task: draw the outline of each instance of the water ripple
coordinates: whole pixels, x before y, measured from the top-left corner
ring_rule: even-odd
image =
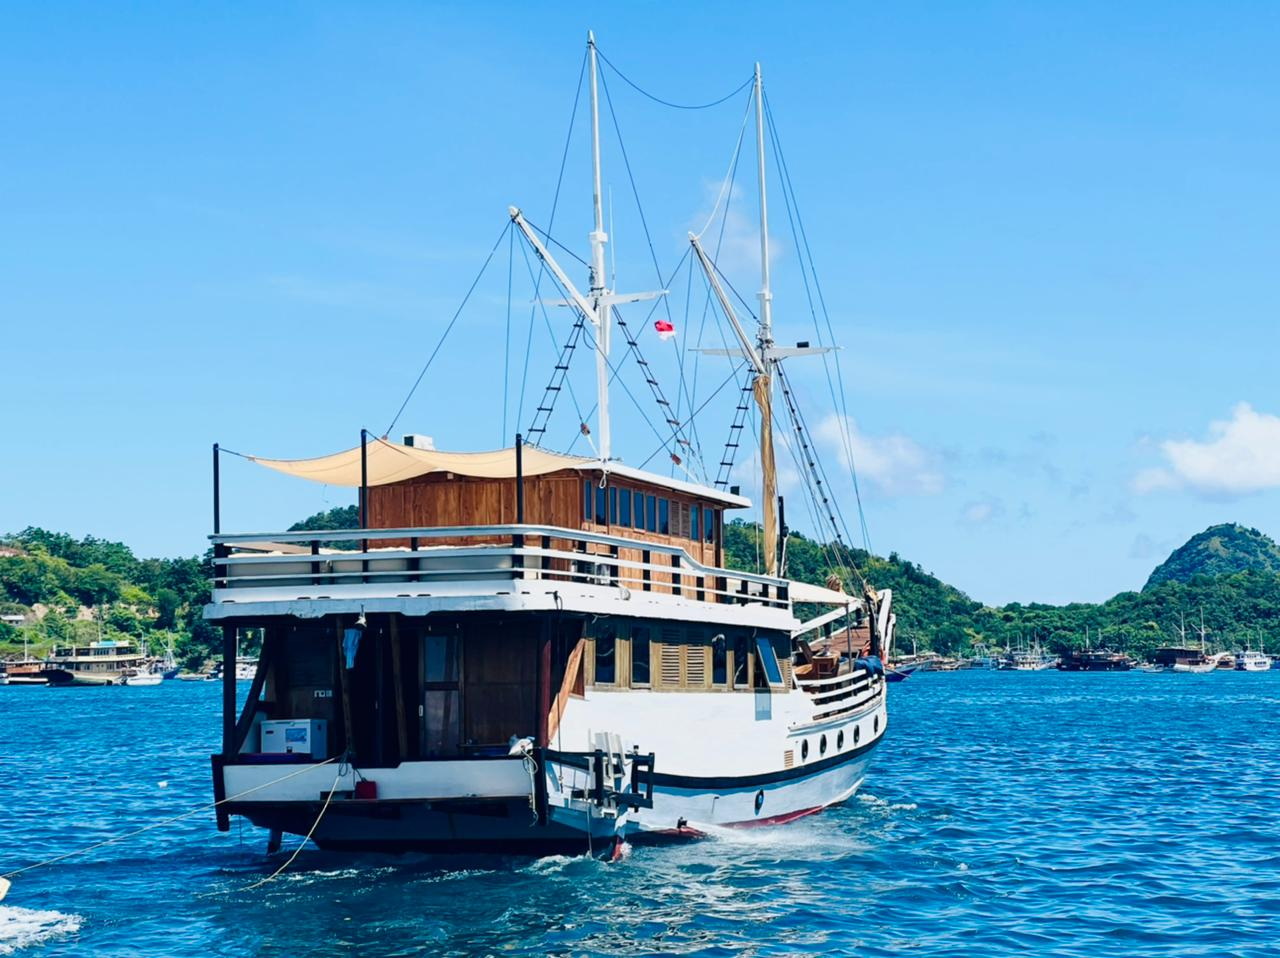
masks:
[[[553,955],[941,955],[1182,956],[1274,954],[1280,938],[1280,738],[1274,734],[1280,674],[1188,676],[959,673],[917,676],[893,691],[894,724],[857,801],[782,828],[718,832],[706,841],[664,848],[638,847],[617,866],[580,858],[345,856],[309,850],[279,880],[249,891],[278,864],[262,855],[266,836],[250,828],[220,835],[204,814],[18,878],[0,912],[0,954],[217,956],[546,954]],[[129,689],[56,690],[0,687],[0,805],[6,829],[2,872],[208,802],[208,754],[217,746],[218,689],[209,683],[169,683],[144,699]],[[58,729],[52,737],[17,733],[31,728]]]

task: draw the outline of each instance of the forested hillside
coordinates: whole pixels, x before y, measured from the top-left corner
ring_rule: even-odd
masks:
[[[912,645],[954,655],[979,646],[999,648],[1038,641],[1054,652],[1101,645],[1142,656],[1157,646],[1178,643],[1182,620],[1193,634],[1203,620],[1211,645],[1223,647],[1253,646],[1280,653],[1280,549],[1260,532],[1233,526],[1214,526],[1190,540],[1159,567],[1141,592],[1123,592],[1100,604],[985,606],[894,552],[885,557],[820,543],[793,533],[788,540],[788,574],[795,579],[824,585],[836,569],[844,571],[846,591],[859,589],[850,563],[877,589],[893,589],[900,649]],[[0,540],[0,612],[24,617],[21,628],[0,622],[0,658],[20,654],[24,637],[38,655],[56,643],[127,637],[161,651],[171,643],[188,666],[195,666],[218,651],[219,635],[199,617],[208,596],[211,557],[140,559],[123,543],[29,528]],[[726,565],[745,570],[759,569],[760,530],[756,524],[735,520],[725,526]],[[354,507],[344,505],[295,523],[293,530],[353,529],[358,522]]]
[[[208,557],[139,559],[125,544],[88,537],[79,539],[34,527],[0,539],[0,612],[25,617],[21,628],[0,622],[0,657],[21,652],[24,638],[35,655],[55,645],[123,637],[146,643],[157,654],[173,644],[176,654],[194,663],[202,660],[217,640],[214,630],[201,620],[201,610],[208,597],[208,581],[211,571]]]
[[[1105,646],[1141,657],[1156,647],[1181,642],[1179,631],[1184,619],[1189,633],[1200,626],[1202,612],[1209,643],[1223,647],[1251,645],[1280,653],[1280,575],[1265,569],[1266,544],[1275,544],[1259,533],[1236,526],[1217,526],[1203,532],[1171,556],[1170,563],[1188,577],[1188,582],[1171,578],[1148,586],[1141,592],[1123,592],[1100,604],[1075,603],[1062,606],[1014,603],[1001,607],[985,606],[895,553],[884,559],[854,548],[847,553],[866,579],[878,589],[892,588],[898,619],[899,651],[915,641],[919,647],[953,655],[980,645],[999,649],[1037,641],[1058,654],[1077,648]],[[1197,544],[1215,540],[1235,542],[1236,537],[1221,530],[1238,530],[1246,535],[1255,567],[1222,575],[1191,574],[1190,563],[1178,558],[1184,552],[1221,557],[1215,546]],[[795,579],[824,584],[839,553],[793,533],[788,542],[788,574]],[[760,527],[737,520],[725,526],[726,561],[737,569],[756,570]],[[1222,568],[1216,560],[1204,560],[1204,568]]]
[[[1269,537],[1258,531],[1234,523],[1213,526],[1194,536],[1175,551],[1153,571],[1144,589],[1150,589],[1169,581],[1189,582],[1198,576],[1219,576],[1248,571],[1271,573],[1280,573],[1280,547]]]

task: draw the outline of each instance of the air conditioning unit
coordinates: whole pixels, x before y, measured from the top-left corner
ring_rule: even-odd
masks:
[[[403,445],[410,447],[427,450],[435,450],[433,437],[420,434],[405,434],[403,437]]]

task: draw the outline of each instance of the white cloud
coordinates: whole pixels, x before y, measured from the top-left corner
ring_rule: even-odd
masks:
[[[1000,517],[1004,512],[1004,506],[997,500],[989,498],[982,500],[969,502],[963,508],[961,517],[964,522],[975,525],[984,524]]]
[[[1280,417],[1254,410],[1250,404],[1242,402],[1235,406],[1230,419],[1211,422],[1207,440],[1164,440],[1157,445],[1166,461],[1164,466],[1144,469],[1131,480],[1134,490],[1142,494],[1166,489],[1186,488],[1202,494],[1214,496],[1238,496],[1280,487]]]
[[[736,184],[728,191],[726,181],[706,183],[705,206],[690,220],[689,229],[698,234],[702,245],[722,273],[732,275],[745,272],[758,276],[760,269],[760,238],[759,221],[745,200],[742,187]],[[769,235],[770,265],[777,263],[785,248],[780,238],[771,231]],[[729,192],[727,212],[725,208],[725,192]],[[751,300],[751,309],[756,309],[755,302]]]
[[[860,431],[855,420],[832,413],[821,421],[815,431],[815,440],[823,444],[834,454],[844,470],[848,472],[850,453],[860,481],[868,481],[886,495],[933,495],[941,492],[945,484],[943,476],[936,466],[935,457],[914,441],[902,435],[870,436]]]

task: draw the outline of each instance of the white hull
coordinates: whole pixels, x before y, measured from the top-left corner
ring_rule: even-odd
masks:
[[[405,762],[394,768],[349,769],[335,764],[304,768],[289,764],[228,765],[221,769],[224,795],[234,798],[230,810],[263,827],[305,834],[320,814],[321,800],[336,785],[337,798],[315,828],[314,839],[322,847],[381,850],[584,850],[613,839],[644,840],[698,836],[719,828],[783,823],[849,799],[861,784],[870,754],[886,730],[884,680],[874,679],[874,692],[855,713],[817,724],[809,721],[815,709],[809,696],[795,688],[785,693],[667,695],[660,692],[589,692],[567,708],[561,733],[542,773],[547,822],[536,824],[536,764],[523,756]],[[624,792],[633,783],[632,751],[654,754],[651,808],[610,807],[590,800],[595,783],[589,755],[610,740],[621,746],[619,774],[610,777],[610,786]],[[357,776],[377,783],[377,802],[353,799]],[[604,736],[592,731],[605,723],[621,731]],[[396,807],[395,816],[374,810]],[[249,791],[242,803],[233,797]]]
[[[126,686],[156,686],[162,684],[163,680],[163,674],[158,673],[142,673],[135,675],[127,675],[122,678],[121,683]]]

